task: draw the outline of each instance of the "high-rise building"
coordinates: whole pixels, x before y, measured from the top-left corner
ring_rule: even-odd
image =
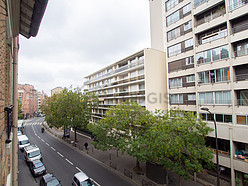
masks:
[[[100,103],[99,107],[93,111],[92,121],[95,122],[100,119],[104,117],[105,113],[110,107],[121,103],[125,101],[134,101],[147,108],[148,110],[153,111],[157,109],[167,110],[167,102],[168,102],[166,89],[167,85],[166,80],[167,79],[166,74],[165,53],[157,50],[151,49],[145,49],[138,52],[112,64],[89,75],[85,77],[86,80],[84,84],[88,92],[94,93],[98,95]]]
[[[36,94],[38,94],[38,108],[40,111],[40,107],[42,104],[43,100],[47,97],[49,96],[43,91],[40,92],[40,91]]]
[[[192,111],[202,116],[205,121],[214,129],[213,118],[200,108],[206,107],[212,112],[217,123],[219,150],[219,157],[220,165],[225,168],[225,173],[230,175],[232,185],[235,185],[235,177],[243,180],[244,174],[248,174],[248,162],[241,158],[248,155],[248,48],[248,0],[242,0],[150,0],[151,40],[151,47],[160,50],[165,51],[167,56],[166,63],[167,64],[169,101],[168,107],[171,109],[175,107],[188,111]],[[207,145],[211,148],[215,149],[215,136],[213,131],[207,139]],[[238,154],[243,156],[236,157]]]

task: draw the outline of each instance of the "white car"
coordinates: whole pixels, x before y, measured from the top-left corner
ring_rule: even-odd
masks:
[[[80,172],[76,173],[73,177],[72,181],[72,185],[77,186],[100,186],[99,184],[94,181],[94,180],[90,178],[83,172]]]
[[[18,137],[18,146],[21,151],[25,150],[24,149],[24,147],[31,145],[30,144],[28,137],[25,135],[16,136]]]

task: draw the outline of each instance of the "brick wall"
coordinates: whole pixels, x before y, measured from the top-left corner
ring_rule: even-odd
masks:
[[[4,111],[4,107],[9,106],[11,105],[12,101],[11,102],[12,94],[12,70],[11,49],[10,45],[7,44],[7,28],[6,24],[7,16],[7,1],[5,0],[0,0],[0,184],[5,186],[6,182],[7,176],[10,172],[10,157],[7,153],[5,141],[7,137],[6,132],[6,125],[7,121],[6,118],[6,114]]]

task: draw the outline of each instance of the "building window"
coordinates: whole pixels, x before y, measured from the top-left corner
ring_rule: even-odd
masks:
[[[195,101],[196,99],[196,94],[188,94],[188,101]]]
[[[200,6],[202,4],[208,1],[209,0],[194,0],[194,7]]]
[[[183,102],[183,94],[173,94],[171,95],[170,96],[171,100],[171,104],[182,104]]]
[[[181,53],[181,43],[177,44],[168,48],[168,53],[169,57],[176,55]]]
[[[192,20],[184,24],[184,31],[186,31],[190,29],[192,29]]]
[[[185,58],[185,62],[187,66],[188,65],[194,64],[194,57],[192,56],[190,57]]]
[[[238,44],[235,48],[236,52],[236,55],[234,56],[238,57],[241,56],[248,55],[248,41]]]
[[[236,116],[237,118],[237,124],[247,125],[247,115],[238,115]]]
[[[144,90],[145,88],[145,84],[139,84],[139,90]]]
[[[224,45],[226,46],[223,46],[209,50],[201,52],[196,54],[197,62],[197,64],[199,64],[211,62],[218,60],[225,59],[229,57],[229,54],[228,45]]]
[[[187,83],[194,82],[195,82],[195,75],[189,75],[191,76],[186,76],[186,79]]]
[[[175,79],[170,79],[169,81],[170,85],[170,88],[173,88],[182,87],[182,78],[173,78]]]
[[[179,2],[179,0],[170,0],[166,2],[166,11],[167,11],[175,7]]]
[[[177,10],[177,11],[170,15],[166,18],[167,24],[167,26],[169,26],[174,23],[178,21],[179,19],[179,10]]]
[[[183,7],[183,14],[186,14],[190,12],[191,10],[191,4],[190,3],[188,4],[187,5]]]
[[[135,85],[131,85],[130,89],[132,90],[130,91],[136,91],[137,89],[136,83]]]
[[[144,69],[140,69],[138,72],[138,75],[144,75]]]
[[[199,93],[199,104],[215,104],[226,105],[230,105],[231,103],[231,91],[219,91],[217,92],[207,92]]]
[[[216,122],[226,123],[230,123],[234,122],[232,120],[232,115],[224,114],[213,114],[214,118],[215,118]],[[213,121],[213,118],[210,114],[206,113],[200,113],[201,116],[204,121]]]
[[[243,6],[247,4],[248,2],[247,0],[230,0],[228,1],[229,5],[229,11],[231,11]]]
[[[131,72],[130,76],[131,74],[131,78],[134,77],[136,77],[136,71],[132,71],[134,72]]]
[[[185,48],[189,48],[189,47],[193,46],[193,38],[190,39],[185,41]]]
[[[230,73],[229,66],[228,68],[224,68],[220,69],[207,71],[203,72],[199,72],[198,75],[198,82],[199,84],[204,83],[212,83],[221,82],[225,82],[230,80]]]
[[[172,30],[167,33],[167,37],[168,41],[178,38],[180,35],[180,27],[178,27]]]

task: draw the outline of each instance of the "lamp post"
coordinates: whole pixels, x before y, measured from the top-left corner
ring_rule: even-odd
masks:
[[[214,123],[215,129],[215,133],[216,147],[216,157],[217,171],[217,186],[220,186],[220,172],[219,165],[218,150],[218,144],[217,131],[217,127],[215,119],[213,115],[208,108],[202,108],[200,109],[206,111],[212,116],[213,116]]]

